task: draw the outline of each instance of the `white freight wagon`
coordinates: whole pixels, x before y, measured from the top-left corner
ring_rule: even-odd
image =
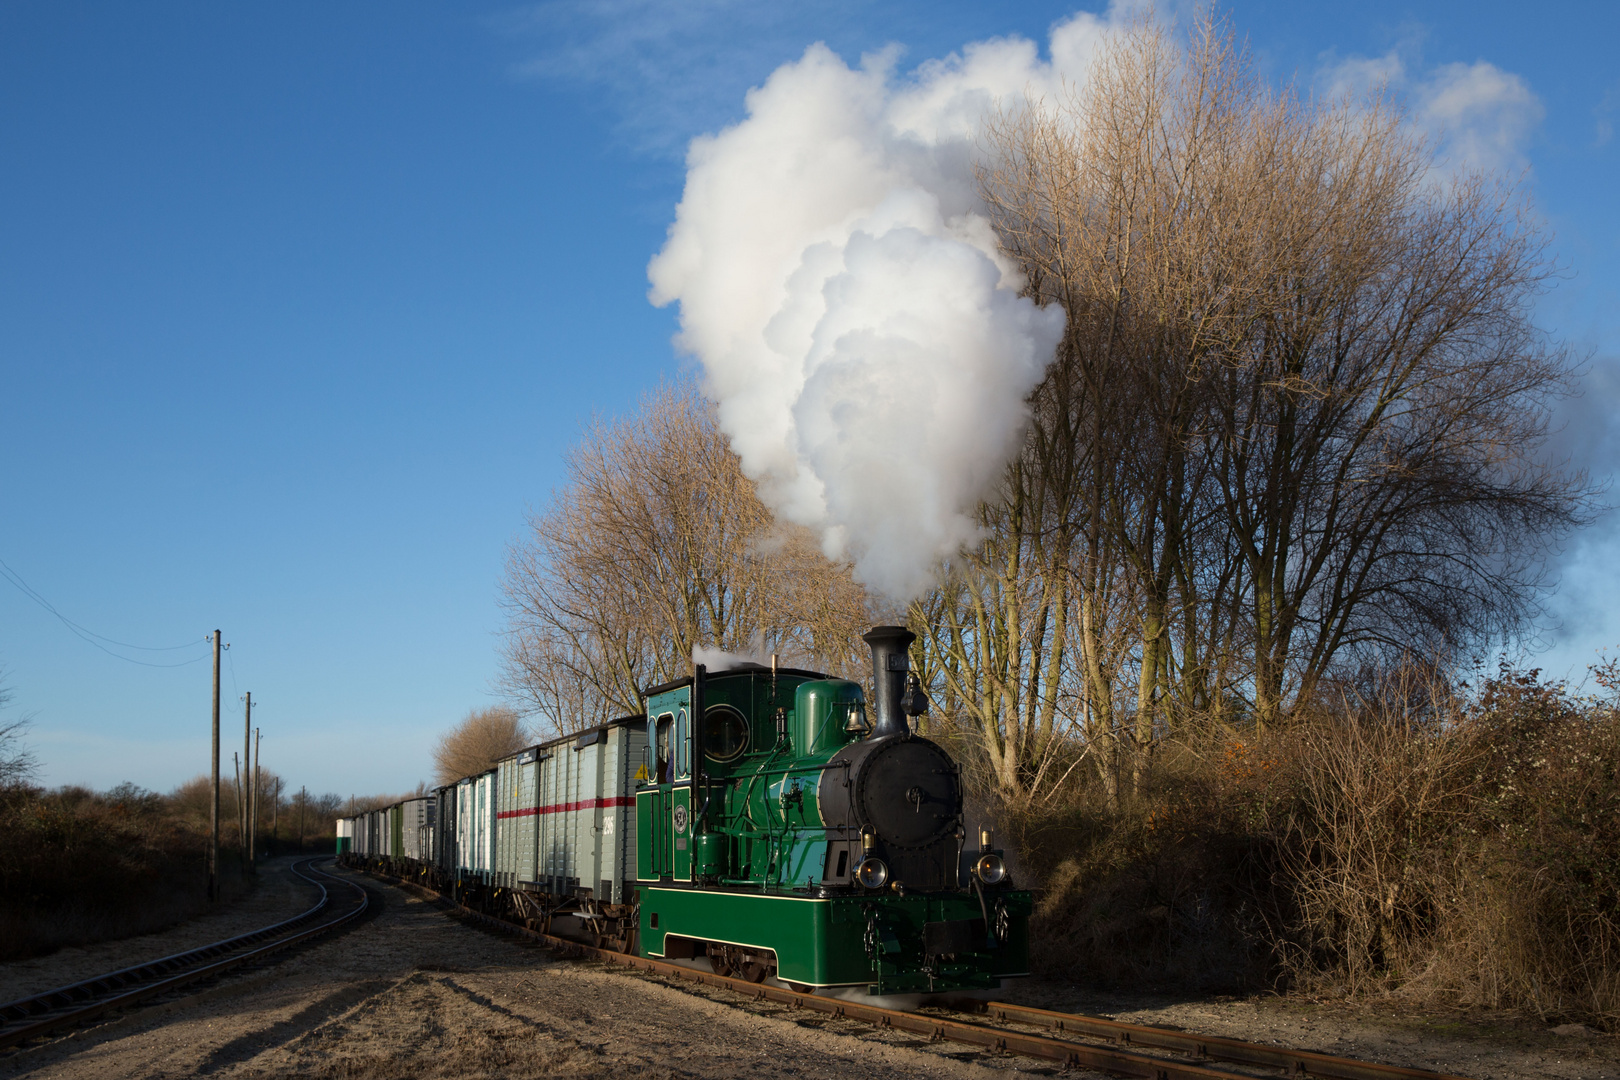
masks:
[[[626,882],[635,882],[634,800],[638,769],[643,769],[647,739],[644,717],[625,717],[575,736],[553,740],[506,758],[497,765],[496,884],[549,895],[554,903],[573,898],[590,898],[602,903],[626,903]]]

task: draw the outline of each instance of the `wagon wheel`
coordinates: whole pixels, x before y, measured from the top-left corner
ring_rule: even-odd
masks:
[[[738,972],[739,977],[751,983],[761,983],[770,971],[766,965],[752,961],[748,961],[741,966]]]
[[[725,946],[710,946],[709,955],[712,968],[716,974],[722,977],[733,977],[734,969],[730,962],[729,951]]]
[[[807,984],[798,983],[784,980],[785,985],[791,990],[800,994],[810,994],[813,988]]]

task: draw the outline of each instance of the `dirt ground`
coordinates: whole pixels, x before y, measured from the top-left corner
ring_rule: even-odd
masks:
[[[382,909],[374,918],[339,937],[314,945],[273,967],[243,974],[187,998],[153,1006],[51,1043],[0,1058],[0,1079],[26,1075],[75,1080],[106,1077],[276,1076],[405,1080],[446,1077],[686,1077],[847,1078],[852,1075],[987,1078],[1058,1072],[1046,1063],[889,1033],[709,990],[697,993],[606,965],[570,960],[462,925],[421,899],[372,883]],[[1335,1007],[1266,1001],[1158,1001],[1095,997],[1051,983],[1030,983],[1012,996],[1038,1004],[1456,1072],[1482,1079],[1552,1077],[1620,1079],[1620,1057],[1612,1038],[1587,1035],[1559,1037],[1518,1027],[1428,1022]],[[18,976],[0,967],[5,986]]]
[[[1005,1000],[1047,1009],[1094,1015],[1403,1066],[1433,1070],[1483,1080],[1529,1080],[1533,1078],[1569,1078],[1573,1080],[1617,1080],[1620,1076],[1620,1039],[1573,1025],[1559,1032],[1515,1017],[1461,1013],[1445,1016],[1405,1011],[1394,1001],[1365,1006],[1265,996],[1245,998],[1178,998],[1166,995],[1102,993],[1043,980],[1027,980],[1004,993]]]

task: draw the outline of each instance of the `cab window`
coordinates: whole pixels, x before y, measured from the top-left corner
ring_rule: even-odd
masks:
[[[687,709],[683,708],[678,711],[675,726],[675,754],[677,779],[688,779],[691,774],[690,748],[691,744]]]
[[[671,745],[674,717],[670,714],[665,714],[657,718],[654,740],[656,751],[656,764],[655,779],[657,783],[668,783],[671,779]]]

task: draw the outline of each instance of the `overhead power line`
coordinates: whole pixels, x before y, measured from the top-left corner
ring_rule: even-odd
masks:
[[[157,663],[124,656],[109,649],[107,645],[147,652],[169,652],[193,648],[197,645],[206,643],[207,639],[174,646],[144,646],[120,641],[97,633],[66,617],[42,595],[35,590],[9,565],[0,559],[0,575],[26,596],[55,617],[75,635],[108,655],[132,664],[160,668],[171,668],[190,665],[208,658],[208,654],[204,653],[192,659],[171,663]]]

